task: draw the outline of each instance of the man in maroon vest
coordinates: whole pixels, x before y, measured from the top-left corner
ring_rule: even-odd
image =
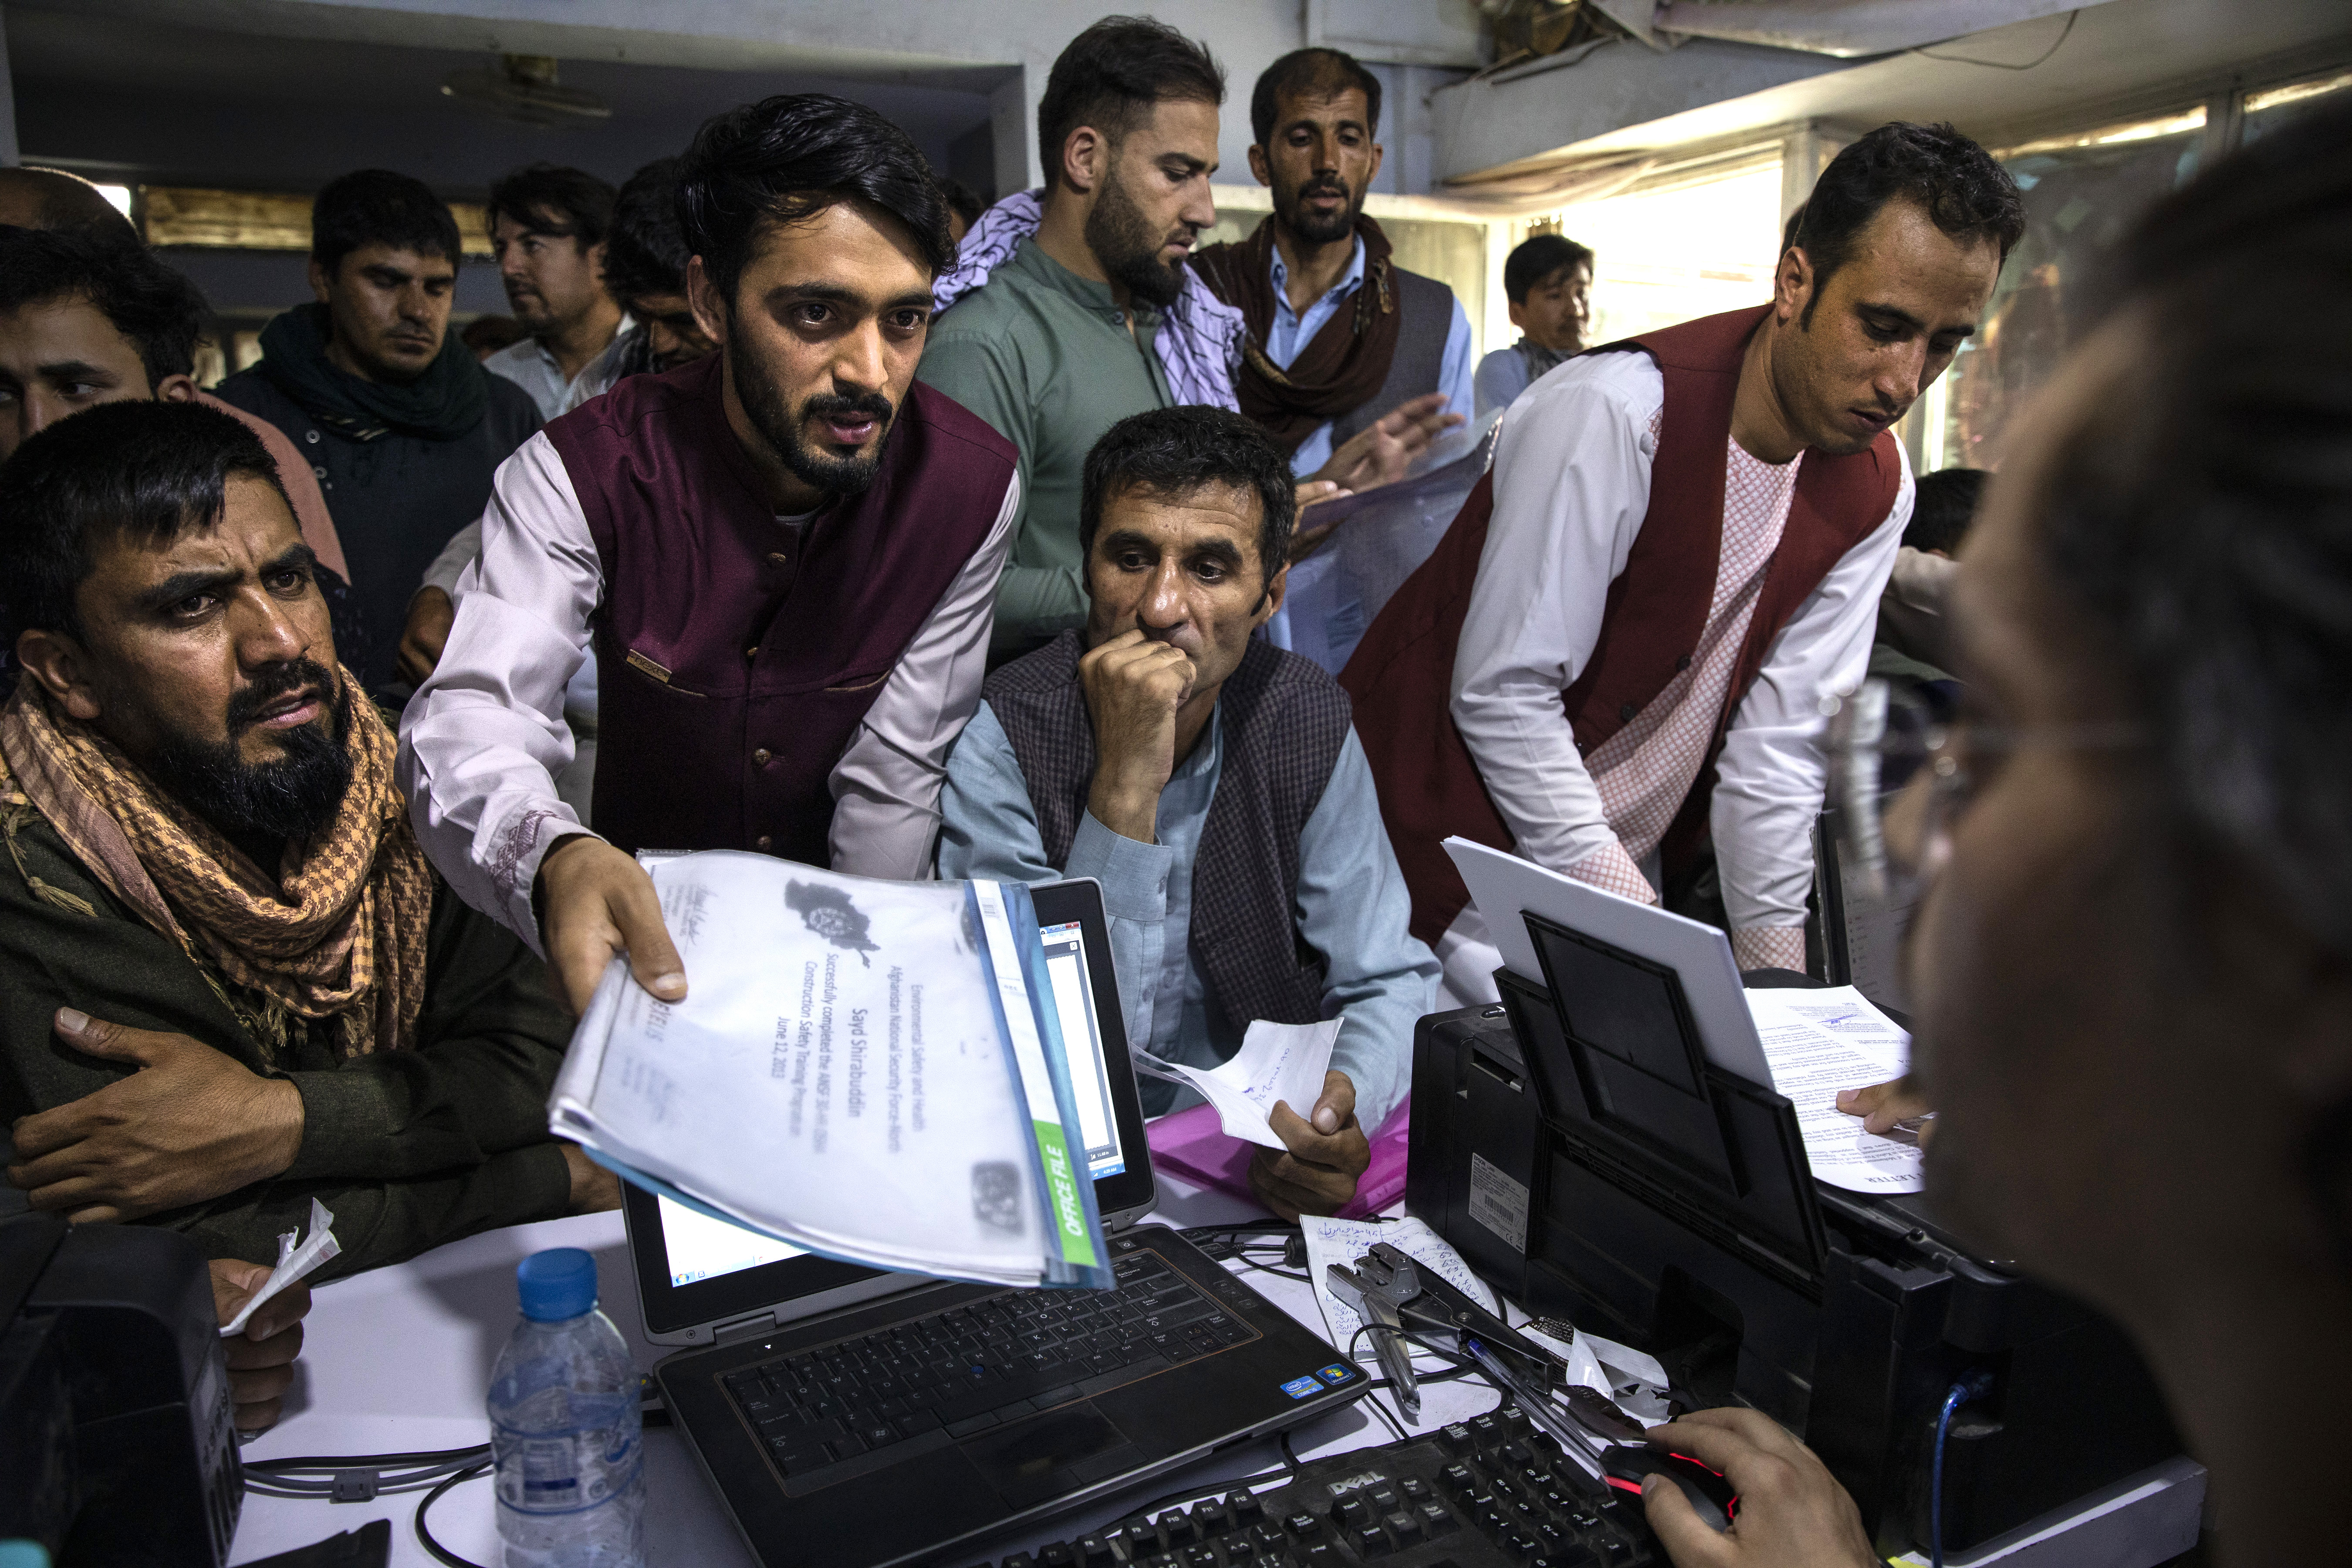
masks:
[[[502,468],[484,525],[482,555],[458,582],[456,619],[441,662],[405,710],[399,767],[421,841],[455,889],[544,950],[572,1007],[583,1007],[610,956],[625,950],[638,982],[667,1000],[684,995],[687,981],[635,850],[748,849],[867,876],[928,876],[946,753],[980,700],[993,594],[1017,507],[1014,448],[972,414],[912,379],[929,324],[933,278],[951,258],[942,199],[914,144],[871,110],[821,94],[740,107],[704,124],[681,165],[678,207],[688,247],[688,299],[719,353],[661,374],[633,377],[550,426]],[[552,780],[572,753],[562,708],[566,682],[593,650],[600,686],[594,836],[558,800]]]
[[[1413,889],[1413,932],[1436,947],[1454,996],[1490,998],[1498,953],[1440,843],[1451,834],[1494,845],[1621,895],[1652,903],[1711,833],[1732,944],[1741,966],[1801,968],[1812,825],[1824,792],[1820,699],[1858,684],[1865,669],[1877,603],[1910,509],[1912,480],[1890,429],[1973,331],[2023,221],[2015,185],[1981,149],[1948,127],[1883,125],[1843,152],[1823,174],[1778,269],[1770,305],[1704,319],[1593,351],[1545,376],[1506,416],[1493,467],[1437,551],[1382,611],[1344,673],[1399,859]]]

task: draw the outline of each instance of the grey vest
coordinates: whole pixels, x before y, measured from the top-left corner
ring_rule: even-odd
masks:
[[[1398,339],[1387,378],[1372,398],[1333,423],[1332,444],[1335,448],[1407,400],[1441,390],[1444,355],[1450,332],[1454,300],[1450,289],[1443,282],[1391,267],[1401,316]],[[1471,409],[1447,410],[1468,415]]]
[[[1326,962],[1299,938],[1294,915],[1303,827],[1327,787],[1351,724],[1349,698],[1318,666],[1255,638],[1239,667],[1220,690],[1217,707],[1223,746],[1221,772],[1193,867],[1189,940],[1212,1000],[1237,1035],[1256,1018],[1292,1025],[1322,1018]],[[1040,829],[1046,858],[1055,868],[1065,868],[1097,767],[1097,751],[1076,665],[1083,650],[1076,630],[988,676],[982,693],[1012,743]]]

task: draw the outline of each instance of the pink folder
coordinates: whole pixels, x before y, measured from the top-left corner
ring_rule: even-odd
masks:
[[[1151,1121],[1147,1131],[1155,1166],[1192,1183],[1222,1190],[1257,1203],[1248,1179],[1249,1162],[1255,1145],[1224,1135],[1215,1107],[1205,1103]],[[1402,1199],[1405,1188],[1410,1103],[1401,1103],[1371,1137],[1370,1165],[1359,1183],[1357,1196],[1338,1213],[1341,1218],[1368,1218]]]

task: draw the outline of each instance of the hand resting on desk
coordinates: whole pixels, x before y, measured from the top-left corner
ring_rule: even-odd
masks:
[[[1738,1515],[1729,1531],[1719,1533],[1699,1517],[1678,1486],[1658,1475],[1643,1482],[1643,1504],[1648,1521],[1676,1568],[1881,1568],[1853,1502],[1812,1451],[1763,1414],[1742,1407],[1700,1411],[1649,1432],[1650,1440],[1697,1459],[1726,1477],[1740,1499]]]
[[[1301,1118],[1284,1101],[1277,1101],[1268,1119],[1271,1130],[1287,1144],[1287,1152],[1278,1154],[1267,1148],[1255,1150],[1250,1166],[1250,1184],[1261,1200],[1285,1220],[1296,1221],[1301,1214],[1331,1215],[1355,1196],[1358,1184],[1370,1163],[1369,1140],[1355,1113],[1355,1088],[1346,1072],[1328,1070],[1323,1089],[1308,1118]]]

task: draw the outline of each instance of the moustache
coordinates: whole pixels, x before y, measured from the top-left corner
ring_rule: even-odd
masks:
[[[226,710],[226,729],[232,738],[256,722],[262,709],[280,698],[306,688],[316,688],[331,707],[339,704],[342,695],[340,684],[333,673],[315,661],[304,658],[269,667],[229,699]]]
[[[853,397],[837,395],[818,395],[806,399],[803,407],[803,419],[811,420],[825,416],[854,414],[869,416],[887,426],[894,415],[894,406],[887,397],[876,393]]]

